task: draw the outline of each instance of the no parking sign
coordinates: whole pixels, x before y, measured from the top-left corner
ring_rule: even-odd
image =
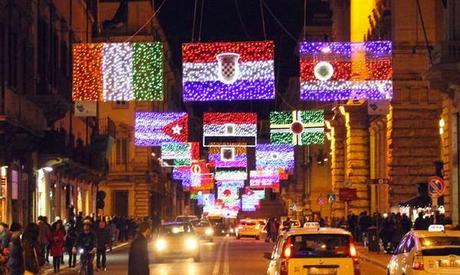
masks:
[[[432,197],[439,197],[443,195],[446,187],[444,181],[440,177],[434,176],[432,177],[430,177],[428,183],[428,187],[429,195]]]

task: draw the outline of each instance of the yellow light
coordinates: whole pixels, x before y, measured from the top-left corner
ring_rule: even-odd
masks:
[[[444,128],[445,127],[445,123],[444,119],[440,119],[439,122],[439,127]]]
[[[158,239],[155,244],[156,250],[160,251],[165,249],[167,246],[167,245],[166,241],[162,239]]]
[[[362,42],[367,34],[370,27],[369,16],[372,16],[372,11],[376,6],[375,0],[352,0],[350,8],[350,38],[352,42]]]
[[[213,235],[214,232],[212,228],[208,228],[205,230],[205,234],[209,236],[212,235]]]
[[[186,248],[190,250],[194,250],[197,249],[198,245],[198,241],[197,240],[193,238],[190,238],[186,240]]]

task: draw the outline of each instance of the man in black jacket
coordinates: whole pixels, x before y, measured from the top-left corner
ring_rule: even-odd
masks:
[[[129,255],[129,266],[128,275],[149,275],[149,267],[148,244],[148,240],[150,237],[150,233],[151,233],[149,224],[144,222],[139,225],[138,230],[138,234],[132,243],[130,248]]]
[[[102,268],[105,272],[106,268],[106,250],[109,246],[110,242],[110,238],[108,229],[106,227],[106,222],[104,221],[100,221],[97,228],[96,232],[97,254],[96,259],[97,265],[97,269],[98,271]]]

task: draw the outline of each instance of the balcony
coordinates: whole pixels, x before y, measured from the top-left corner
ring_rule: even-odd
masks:
[[[42,109],[40,108],[33,102],[22,95],[18,95],[6,87],[4,97],[4,106],[1,106],[0,111],[0,122],[6,122],[11,125],[17,127],[21,128],[37,136],[43,136],[45,130],[47,126],[47,122],[44,114]]]
[[[454,96],[454,91],[457,90],[460,85],[460,41],[446,41],[435,47],[432,53],[433,59],[433,64],[427,74],[427,78],[430,82],[431,87],[446,92],[452,96]]]

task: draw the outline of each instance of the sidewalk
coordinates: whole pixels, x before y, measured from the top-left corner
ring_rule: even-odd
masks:
[[[389,262],[391,258],[391,255],[386,254],[381,251],[380,253],[373,252],[369,252],[367,249],[360,245],[357,246],[357,247],[359,258],[364,261],[371,263],[384,269],[386,269]]]
[[[54,274],[54,270],[52,265],[52,261],[51,260],[51,265],[45,266],[45,267],[41,272],[41,274]],[[128,245],[130,243],[128,242],[122,242],[124,243],[120,243],[112,247],[112,252],[120,249]],[[65,265],[61,265],[61,269],[59,270],[63,271],[71,269],[71,267],[70,269],[66,263]],[[79,258],[77,254],[77,262],[76,266],[78,269],[79,263]],[[109,249],[107,249],[107,252],[110,253]]]

